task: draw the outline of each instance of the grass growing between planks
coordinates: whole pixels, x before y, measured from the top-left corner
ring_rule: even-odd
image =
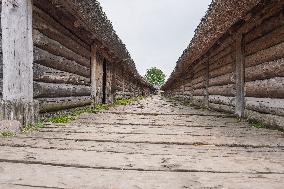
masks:
[[[136,101],[144,99],[144,97],[140,96],[139,97],[125,98],[118,99],[111,104],[99,104],[94,108],[89,107],[78,110],[73,112],[55,116],[47,119],[46,122],[57,123],[68,123],[74,120],[84,113],[98,113],[107,110],[112,107],[129,105],[130,104]]]
[[[84,113],[98,113],[107,110],[112,107],[129,105],[130,104],[136,101],[144,99],[144,97],[140,96],[139,97],[125,98],[117,99],[114,103],[110,104],[97,104],[95,108],[89,107],[84,108],[73,112],[63,114],[54,116],[50,118],[45,119],[34,124],[31,124],[23,128],[22,128],[21,132],[24,133],[29,133],[35,131],[37,131],[44,127],[46,122],[53,123],[62,123],[64,124],[69,123],[77,118]],[[6,138],[15,136],[16,134],[12,132],[6,131],[4,132],[0,132],[0,137],[2,137]]]
[[[251,127],[258,128],[259,129],[264,128],[268,128],[266,127],[268,126],[263,123],[259,121],[253,120],[248,120],[249,124],[250,122]]]
[[[21,132],[24,133],[28,133],[33,131],[37,131],[42,128],[44,128],[45,124],[44,126],[44,122],[37,122],[39,123],[31,124],[29,125],[23,128],[22,128]]]
[[[2,131],[4,132],[0,132],[0,137],[6,138],[13,137],[16,135],[14,132],[8,131]]]

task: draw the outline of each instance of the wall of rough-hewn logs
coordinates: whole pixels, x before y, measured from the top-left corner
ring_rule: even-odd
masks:
[[[66,28],[36,6],[34,6],[33,15],[33,30],[34,52],[34,98],[40,102],[40,109],[41,113],[83,106],[91,104],[90,71],[90,46],[84,43]]]
[[[70,108],[74,108],[88,105],[92,103],[91,92],[91,47],[82,41],[66,28],[38,7],[34,6],[33,21],[34,58],[34,98],[39,101],[41,113],[51,112]],[[132,74],[125,68],[119,64],[114,64],[110,62],[97,51],[96,58],[97,63],[95,67],[96,71],[96,103],[104,103],[104,97],[106,103],[111,103],[114,99],[135,96],[149,93],[145,91],[147,87],[138,89],[137,79],[131,77]],[[104,71],[104,63],[106,67]],[[104,84],[104,76],[106,80]],[[106,76],[103,75],[105,71]]]
[[[284,128],[283,124],[284,108],[284,8],[281,1],[270,2],[265,8],[255,10],[249,13],[246,21],[242,21],[236,24],[226,33],[204,54],[199,59],[192,63],[188,69],[185,77],[176,79],[177,81],[167,89],[167,94],[181,98],[191,99],[193,103],[215,109],[235,113],[236,99],[237,94],[241,92],[239,88],[242,84],[237,81],[238,75],[244,73],[244,100],[245,106],[244,116],[254,119],[262,121],[272,126],[280,126]],[[240,62],[243,63],[243,71],[240,66]]]
[[[244,49],[245,63],[245,87],[246,113],[252,116],[254,115],[262,119],[266,117],[265,114],[271,114],[275,117],[280,116],[284,116],[284,8],[282,4],[282,7],[278,6],[267,7],[267,10],[262,10],[267,14],[258,13],[258,17],[254,21],[260,23],[256,27],[250,28],[243,36]],[[255,115],[255,112],[263,113],[263,115]]]
[[[2,98],[3,84],[3,61],[2,46],[2,27],[1,27],[0,28],[0,98]],[[0,2],[0,15],[1,15],[2,9],[2,0]],[[1,26],[1,21],[1,19],[0,20],[0,26]],[[0,17],[1,18],[1,16]]]
[[[16,2],[6,0],[3,9],[3,15],[1,27],[6,38],[2,43],[2,30],[0,34],[0,43],[3,48],[5,62],[2,59],[2,48],[0,48],[0,98],[0,110],[0,119],[15,119],[26,125],[35,122],[38,114],[53,113],[58,111],[76,108],[99,103],[112,103],[116,98],[130,97],[138,94],[148,94],[154,88],[139,76],[135,64],[125,46],[114,30],[111,23],[107,18],[98,1],[86,0],[79,1],[27,0]],[[21,22],[11,22],[13,20],[21,20]],[[5,73],[2,72],[5,67]]]

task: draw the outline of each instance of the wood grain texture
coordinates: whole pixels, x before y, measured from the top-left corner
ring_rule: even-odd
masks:
[[[36,47],[34,49],[34,62],[41,65],[55,69],[67,72],[72,73],[85,77],[90,78],[90,68],[88,68],[77,63],[77,62],[70,60],[67,59],[63,57],[54,55],[48,52],[43,50]]]
[[[83,85],[90,86],[90,78],[88,78],[71,73],[62,71],[44,66],[34,63],[33,67],[34,73],[34,81],[44,82],[47,83],[68,84],[79,85]]]
[[[34,82],[34,98],[48,98],[63,97],[89,96],[91,95],[91,88],[88,86],[80,85],[60,84],[46,83],[38,82]]]

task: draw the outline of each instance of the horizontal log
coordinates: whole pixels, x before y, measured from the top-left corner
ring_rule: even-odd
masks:
[[[39,81],[39,82],[64,84],[83,85],[90,86],[90,78],[88,78],[74,74],[62,71],[57,70],[52,68],[46,67],[35,63],[33,66],[34,77],[34,81]]]
[[[193,68],[193,72],[196,73],[197,73],[205,69],[206,69],[206,60],[200,60],[202,61],[198,62],[198,64],[196,64]]]
[[[284,2],[280,0],[281,1],[270,1],[273,2],[260,9],[259,9],[257,14],[253,15],[250,19],[246,21],[246,25],[245,23],[239,30],[239,33],[246,33],[253,32],[253,28],[254,29],[262,24],[264,20],[265,20],[277,14],[282,11],[283,13],[283,8]]]
[[[218,69],[224,66],[229,64],[233,64],[235,61],[235,55],[236,57],[235,53],[231,53],[227,55],[222,58],[217,60],[213,62],[212,60],[212,62],[210,61],[209,67],[209,71],[214,71],[212,70]]]
[[[231,97],[216,95],[210,95],[209,98],[209,102],[216,104],[219,104],[231,106],[235,106],[235,97]]]
[[[206,71],[204,70],[202,71],[201,71],[197,73],[193,73],[193,80],[200,78],[205,78],[206,74]]]
[[[202,108],[205,104],[205,97],[203,96],[194,95],[196,96],[192,96],[191,101],[192,104],[196,106],[201,106]]]
[[[218,77],[212,78],[209,79],[209,86],[217,86],[230,84],[234,84],[235,82],[235,74],[233,73],[228,73],[230,74],[223,75]]]
[[[213,86],[208,88],[208,91],[210,95],[214,95],[229,96],[235,96],[235,85],[233,84],[228,84],[230,85],[218,86]]]
[[[209,103],[209,108],[213,110],[220,111],[233,114],[235,111],[235,110],[234,106],[230,106],[221,104]]]
[[[264,50],[260,51],[259,51],[256,53],[246,57],[245,60],[245,67],[251,67],[256,65],[261,64],[265,62],[268,62],[280,59],[284,57],[284,50],[283,52],[284,46],[284,42],[279,44]]]
[[[267,98],[284,98],[284,77],[276,77],[278,78],[274,78],[265,80],[259,80],[250,82],[246,82],[245,85],[246,97],[250,97]]]
[[[57,56],[36,47],[34,49],[34,62],[41,65],[55,69],[62,71],[63,71],[76,74],[82,76],[89,78],[90,78],[90,73],[91,75],[90,69],[77,63],[77,62],[69,60],[63,57]]]
[[[59,23],[49,16],[49,15],[42,11],[38,8],[34,6],[33,7],[33,28],[38,30],[43,33],[43,34],[56,41],[57,41],[65,46],[69,49],[86,58],[90,58],[91,56],[90,47],[73,34]]]
[[[197,72],[192,73],[194,74],[194,78],[205,77],[206,77],[206,69],[204,69]]]
[[[190,91],[194,89],[190,86],[185,86],[185,91]]]
[[[56,112],[57,111],[75,108],[82,107],[86,106],[91,105],[92,101],[93,101],[91,97],[89,96],[85,96],[83,97],[75,97],[57,98],[41,98],[37,99],[39,102],[40,113]]]
[[[214,56],[210,56],[209,60],[210,62],[210,64],[216,62],[217,62],[221,59],[223,59],[231,54],[234,54],[235,50],[235,42],[231,42],[233,43],[228,46],[228,47],[224,49],[220,52]]]
[[[58,42],[54,40],[49,38],[37,30],[34,29],[33,32],[33,39],[34,45],[57,56],[65,57],[65,58],[76,62],[84,66],[89,67],[90,67],[90,59],[88,59],[80,55],[65,47],[65,46]]]
[[[263,36],[245,45],[245,53],[246,55],[250,55],[262,50],[269,48],[278,44],[284,42],[284,24],[283,26],[278,28]]]
[[[231,73],[235,71],[235,65],[233,64],[230,64],[226,65],[222,67],[209,72],[209,76],[210,78],[214,78],[220,76]]]
[[[282,116],[277,116],[277,115],[261,113],[259,112],[246,109],[245,112],[245,117],[250,120],[257,120],[262,123],[271,127],[272,128],[280,129],[284,130],[284,117]]]
[[[280,26],[284,24],[284,16],[281,11],[277,12],[273,12],[276,13],[276,14],[262,21],[260,25],[256,27],[245,35],[244,40],[245,43],[247,44],[256,39],[261,37],[266,34],[274,30]]]
[[[234,45],[235,41],[233,37],[234,36],[229,36],[227,35],[225,39],[218,40],[216,44],[220,44],[218,46],[213,49],[211,49],[210,55],[210,59],[213,58],[215,57],[213,56],[218,56],[218,54],[219,54],[223,53],[221,52],[231,47],[236,46]]]
[[[54,84],[50,83],[34,82],[34,98],[50,98],[63,97],[89,96],[91,95],[91,88],[87,86],[83,86],[66,84]]]
[[[196,84],[191,87],[194,89],[199,89],[206,88],[206,83],[205,82],[201,82],[201,83]]]
[[[247,97],[245,98],[246,102],[246,108],[249,110],[258,111],[256,112],[271,114],[282,116],[284,116],[284,99],[279,99],[265,98],[261,98]]]
[[[205,89],[196,89],[194,90],[193,90],[192,94],[195,96],[204,96],[206,93]]]
[[[277,77],[284,77],[284,58],[275,61],[269,62],[268,62],[251,67],[245,69],[245,79],[248,83],[248,81],[263,80],[272,78]]]
[[[192,90],[185,90],[184,93],[184,95],[188,96],[192,96]]]

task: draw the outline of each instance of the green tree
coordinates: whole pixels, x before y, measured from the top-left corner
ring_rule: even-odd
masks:
[[[148,69],[146,75],[145,74],[145,79],[150,83],[155,86],[160,87],[165,83],[166,76],[163,72],[163,71],[155,67],[151,67],[153,68]]]

